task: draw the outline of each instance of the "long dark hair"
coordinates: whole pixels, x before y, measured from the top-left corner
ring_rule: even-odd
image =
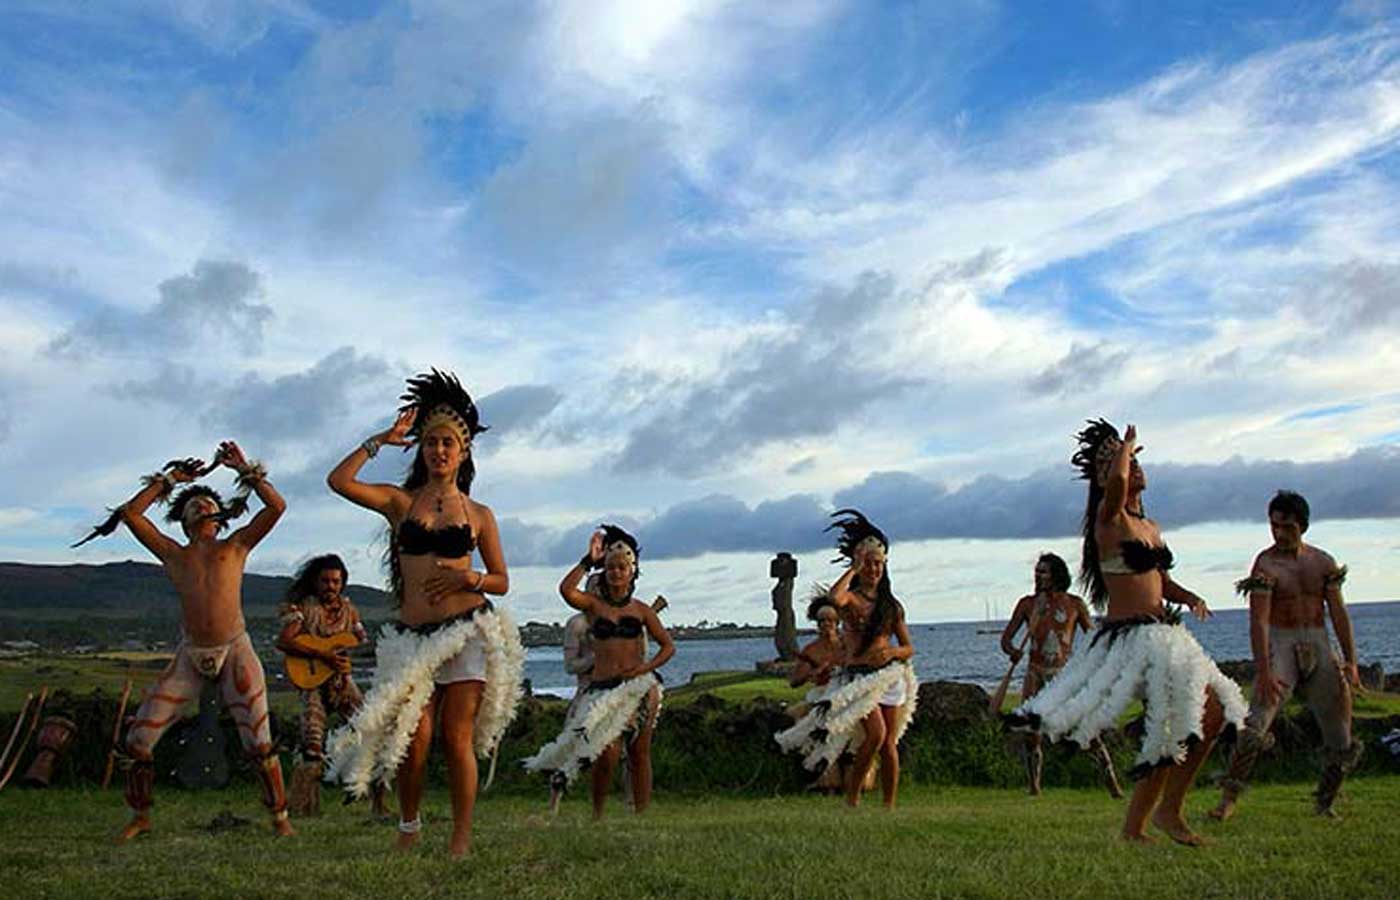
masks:
[[[298,569],[282,598],[281,611],[285,613],[306,599],[317,594],[319,574],[326,569],[338,569],[342,577],[342,586],[348,586],[348,570],[342,559],[337,554],[325,554],[310,558]]]
[[[1079,582],[1087,593],[1094,609],[1101,612],[1107,607],[1109,598],[1099,559],[1100,554],[1095,532],[1098,511],[1106,492],[1097,480],[1097,461],[1099,450],[1107,440],[1122,440],[1117,429],[1104,419],[1088,420],[1087,427],[1075,435],[1079,445],[1070,462],[1079,471],[1080,477],[1088,481],[1088,491],[1084,516],[1081,525],[1083,538]]]
[[[383,556],[383,564],[389,574],[389,584],[395,608],[402,602],[402,576],[395,532],[393,526],[386,526],[386,545]],[[421,443],[416,449],[411,467],[401,484],[401,488],[410,494],[426,485],[429,479],[428,469],[422,457]],[[469,447],[464,446],[464,457],[458,469],[455,486],[464,494],[469,496],[475,473],[474,463]]]
[[[889,542],[884,533],[856,509],[844,508],[831,514],[835,520],[825,530],[839,530],[836,545],[839,555],[836,562],[843,558],[854,561],[856,548],[867,538],[874,537],[888,553]],[[887,565],[876,587],[874,606],[862,632],[862,641],[857,653],[862,655],[878,637],[889,632],[904,615],[902,604],[893,594]],[[851,590],[855,591],[862,587],[858,572],[851,580]]]
[[[1062,592],[1066,591],[1071,587],[1072,578],[1067,564],[1063,558],[1053,552],[1044,552],[1039,557],[1036,564],[1045,563],[1050,571],[1053,589]]]

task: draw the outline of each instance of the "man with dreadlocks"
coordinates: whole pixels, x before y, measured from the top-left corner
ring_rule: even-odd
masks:
[[[1023,702],[1035,696],[1063,667],[1071,657],[1077,630],[1089,631],[1093,624],[1090,612],[1081,598],[1068,592],[1072,582],[1068,566],[1060,556],[1049,552],[1041,554],[1034,567],[1034,593],[1019,600],[1001,636],[1001,649],[1011,658],[1013,666],[1023,656],[1023,650],[1012,644],[1016,634],[1024,624],[1028,630],[1022,645],[1029,644],[1030,657],[1020,693]],[[1043,758],[1040,734],[1025,735],[1026,740],[1020,749],[1028,776],[1028,791],[1032,796],[1040,795]],[[1112,758],[1100,739],[1094,738],[1088,750],[1098,766],[1111,796],[1117,799],[1123,796],[1114,770]]]
[[[1167,603],[1185,605],[1203,620],[1210,614],[1204,600],[1177,584],[1169,574],[1174,562],[1156,523],[1147,516],[1141,503],[1147,480],[1137,460],[1136,428],[1130,425],[1122,437],[1110,423],[1099,419],[1078,435],[1080,446],[1072,461],[1089,485],[1085,516],[1081,581],[1088,587],[1091,603],[1106,613],[1087,650],[1076,654],[1049,685],[1007,718],[1013,727],[1039,731],[1054,741],[1067,736],[1083,747],[1112,726],[1135,699],[1143,699],[1146,708],[1144,741],[1131,775],[1137,780],[1122,830],[1124,840],[1146,843],[1148,819],[1180,844],[1199,845],[1203,841],[1184,821],[1184,798],[1224,726],[1241,727],[1246,709],[1239,687],[1221,673]]]
[[[313,815],[319,812],[319,783],[323,774],[323,748],[328,714],[338,714],[347,720],[363,702],[363,696],[351,676],[350,649],[369,640],[355,603],[342,593],[348,581],[348,570],[339,555],[327,554],[311,558],[297,572],[284,597],[281,619],[283,626],[275,646],[290,658],[320,663],[323,681],[302,689],[303,710],[299,727],[303,761],[292,771],[289,810],[296,815]],[[375,816],[385,815],[383,785],[374,785],[372,811]]]
[[[615,525],[605,525],[591,536],[587,553],[565,575],[558,588],[565,602],[588,617],[594,660],[590,681],[576,705],[572,705],[560,735],[522,763],[530,771],[551,773],[552,783],[572,781],[582,766],[591,764],[593,818],[601,818],[616,766],[626,742],[634,813],[646,811],[652,792],[651,740],[661,703],[661,678],[655,673],[675,652],[674,644],[654,608],[635,597],[640,546],[634,537]],[[578,585],[600,564],[604,575],[580,591]],[[645,659],[645,635],[658,643],[657,652],[649,659]]]
[[[1274,743],[1268,730],[1287,697],[1296,690],[1311,709],[1322,734],[1324,768],[1315,794],[1317,815],[1335,817],[1333,805],[1345,776],[1358,763],[1363,746],[1351,737],[1352,690],[1359,686],[1353,631],[1340,591],[1347,572],[1330,554],[1301,540],[1309,525],[1310,511],[1306,498],[1296,492],[1280,490],[1270,502],[1267,511],[1274,543],[1256,556],[1250,576],[1237,583],[1237,589],[1249,598],[1251,641],[1256,671],[1249,715],[1235,747],[1218,806],[1209,815],[1219,821],[1230,817],[1258,755]],[[1330,617],[1345,663],[1339,664],[1327,635],[1325,617]]]
[[[326,779],[342,781],[355,796],[365,796],[374,784],[396,779],[400,811],[396,847],[406,850],[417,844],[422,826],[419,812],[434,728],[440,728],[447,757],[453,816],[449,854],[460,858],[470,849],[472,816],[478,788],[477,756],[493,757],[523,693],[524,650],[514,623],[485,597],[507,593],[509,578],[494,512],[469,496],[474,475],[473,440],[484,430],[476,406],[455,376],[435,370],[409,380],[397,420],[389,429],[364,441],[334,468],[326,479],[334,492],[385,517],[390,531],[386,555],[399,621],[384,625],[376,643],[376,679],[359,710],[328,738]],[[416,448],[410,472],[401,485],[364,483],[356,475],[384,444]],[[473,552],[480,552],[481,569],[472,567]]]
[[[838,529],[837,550],[850,566],[827,592],[842,621],[845,644],[841,678],[793,727],[776,736],[783,748],[803,752],[805,767],[817,771],[833,764],[845,753],[853,749],[855,757],[846,775],[845,793],[848,806],[858,805],[867,775],[878,754],[884,806],[894,808],[900,771],[897,745],[912,717],[917,701],[918,683],[909,661],[914,653],[902,605],[893,595],[886,564],[889,542],[883,532],[854,509],[841,509],[831,515],[838,518],[826,530]]]
[[[182,638],[173,660],[148,691],[127,732],[126,749],[130,757],[124,796],[133,816],[116,838],[121,844],[150,831],[154,773],[153,748],[189,701],[198,697],[204,680],[218,681],[224,704],[234,719],[244,750],[252,758],[276,835],[291,835],[280,767],[270,732],[263,668],[247,634],[242,609],[241,586],[248,554],[274,527],[287,505],[268,481],[263,467],[249,462],[235,442],[221,443],[215,461],[237,471],[241,494],[226,505],[217,492],[206,486],[188,484],[210,470],[197,460],[176,461],[146,479],[145,487],[113,513],[161,563],[178,593],[181,606]],[[180,523],[188,541],[183,545],[167,536],[144,515],[151,503],[168,498],[176,484],[187,484],[170,505],[166,520]],[[249,493],[255,493],[264,505],[251,521],[225,538],[218,537],[227,522],[241,513]],[[106,526],[96,527],[94,537]]]

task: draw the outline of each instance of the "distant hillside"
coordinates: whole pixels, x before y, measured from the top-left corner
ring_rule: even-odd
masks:
[[[0,563],[0,615],[12,610],[67,609],[109,614],[141,615],[148,612],[167,613],[176,609],[177,597],[159,565],[149,563],[128,561],[96,565],[36,565],[17,563]],[[250,614],[271,613],[278,605],[291,580],[289,576],[268,576],[249,573],[245,576],[243,590],[244,607]],[[369,619],[382,618],[389,605],[389,595],[382,590],[353,584],[347,592]]]

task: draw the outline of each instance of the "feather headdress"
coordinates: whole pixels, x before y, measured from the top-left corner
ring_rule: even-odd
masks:
[[[1106,480],[1107,471],[1122,444],[1121,436],[1116,428],[1106,420],[1101,418],[1096,420],[1087,420],[1087,426],[1075,436],[1080,446],[1071,458],[1071,464],[1079,470],[1080,478],[1101,484]]]
[[[889,547],[889,540],[883,532],[858,511],[849,507],[835,511],[830,515],[837,520],[827,526],[825,530],[840,530],[835,544],[839,555],[833,562],[838,562],[843,558],[854,561],[860,546],[877,546],[887,554]]]
[[[456,432],[465,446],[475,435],[489,429],[479,423],[479,413],[474,402],[455,375],[434,369],[407,380],[407,391],[399,397],[405,403],[400,407],[401,411],[416,410],[416,416],[408,434],[420,440],[430,429],[445,424]]]

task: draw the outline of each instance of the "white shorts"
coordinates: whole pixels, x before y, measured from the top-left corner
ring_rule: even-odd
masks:
[[[484,641],[478,636],[471,636],[464,645],[462,649],[439,665],[433,676],[434,683],[440,685],[468,681],[486,681],[486,654]]]
[[[906,684],[904,679],[898,680],[882,694],[879,700],[879,705],[884,706],[898,707],[903,705],[906,698]]]

